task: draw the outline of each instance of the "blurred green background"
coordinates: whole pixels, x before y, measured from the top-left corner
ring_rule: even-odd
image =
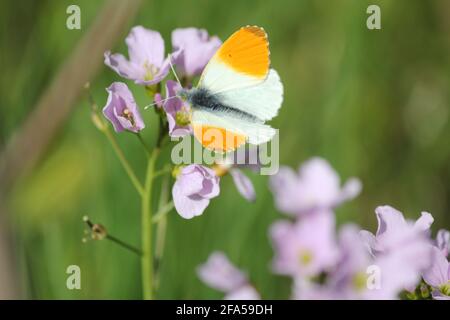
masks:
[[[263,26],[269,34],[272,66],[278,70],[285,87],[285,100],[279,116],[271,123],[280,130],[280,163],[295,167],[314,155],[328,159],[344,179],[355,175],[363,181],[362,195],[337,210],[339,223],[353,221],[373,231],[376,226],[374,207],[388,203],[414,219],[423,210],[431,212],[435,218],[433,230],[450,226],[450,125],[449,121],[450,51],[450,1],[389,0],[193,1],[144,1],[126,32],[119,34],[113,52],[126,53],[124,38],[132,26],[138,24],[161,32],[166,41],[166,50],[170,50],[170,35],[173,28],[193,26],[204,28],[223,40],[239,27],[248,24]],[[105,137],[93,126],[86,98],[80,98],[69,118],[33,171],[15,183],[6,200],[16,259],[17,282],[24,298],[55,299],[118,299],[141,298],[140,261],[136,256],[108,241],[81,242],[84,228],[82,216],[88,214],[93,221],[103,223],[112,234],[137,246],[140,242],[140,201]],[[223,250],[235,264],[249,273],[252,282],[265,298],[289,298],[289,279],[271,274],[269,266],[272,255],[268,234],[270,223],[284,216],[275,210],[267,178],[249,173],[257,191],[257,201],[251,204],[241,198],[228,175],[221,180],[221,196],[213,200],[203,216],[188,221],[181,218],[173,210],[169,215],[167,238],[158,298],[222,298],[222,294],[207,287],[198,280],[194,269],[214,250]],[[15,134],[59,68],[97,17],[104,1],[2,1],[0,5],[1,42],[0,67],[0,142],[2,146]],[[116,137],[142,179],[145,168],[145,158],[138,142],[133,135],[121,134]],[[121,78],[104,65],[100,73],[90,84],[97,104],[103,106],[107,97],[105,87]],[[82,274],[82,290],[66,290],[66,267],[71,264],[80,265]],[[69,30],[65,27],[67,6],[73,3],[81,6],[82,30]],[[370,31],[366,26],[368,4],[378,4],[381,8],[382,29]],[[144,112],[148,124],[143,133],[146,140],[154,142],[157,127],[153,112]],[[143,89],[128,82],[140,106],[150,103]],[[167,151],[158,163],[170,162]]]

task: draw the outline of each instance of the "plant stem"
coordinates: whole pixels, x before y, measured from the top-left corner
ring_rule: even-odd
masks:
[[[154,218],[161,216],[157,221],[157,228],[155,252],[155,277],[154,286],[155,292],[159,288],[160,280],[161,261],[162,261],[164,249],[166,232],[167,226],[167,214],[173,207],[173,202],[167,204],[169,196],[169,176],[165,176],[161,186],[161,192],[158,207],[158,213]]]
[[[142,197],[141,235],[142,239],[142,254],[141,263],[142,281],[143,299],[149,300],[153,298],[153,265],[152,242],[152,196],[153,178],[155,170],[155,163],[160,151],[159,147],[155,147],[148,160],[144,190]]]
[[[140,256],[142,254],[140,250],[122,240],[121,240],[114,236],[109,233],[106,228],[102,225],[97,223],[93,223],[89,218],[90,217],[84,215],[83,220],[89,228],[89,229],[91,233],[91,238],[95,240],[98,240],[107,239],[124,248]],[[83,241],[87,241],[87,238],[84,238]]]
[[[133,185],[142,197],[143,192],[143,188],[141,183],[135,174],[131,166],[126,158],[115,137],[111,132],[109,125],[104,119],[100,111],[99,110],[98,106],[95,102],[91,92],[89,88],[89,83],[85,85],[88,94],[88,98],[92,113],[93,117],[94,123],[99,130],[104,133],[107,138],[113,147],[114,150],[121,163],[130,179]]]
[[[131,166],[125,156],[122,150],[116,140],[114,135],[113,135],[108,127],[106,127],[103,131],[113,147],[114,150],[121,163],[130,179],[133,185],[141,196],[143,196],[144,189],[143,188],[141,183],[136,176]]]
[[[173,169],[169,166],[166,166],[166,167],[162,169],[155,172],[154,177],[155,178],[156,178],[167,173],[171,173]]]
[[[152,223],[157,224],[159,223],[161,219],[167,215],[174,207],[174,204],[172,200],[161,207],[159,208],[158,212],[154,215],[152,219]]]
[[[138,249],[131,245],[109,234],[105,238],[128,250],[140,256],[142,255],[142,252]]]
[[[143,138],[142,139],[142,135],[138,132],[137,134],[136,132],[136,135],[138,138],[140,142],[144,148],[147,154],[149,155],[151,153],[150,149],[147,145]]]

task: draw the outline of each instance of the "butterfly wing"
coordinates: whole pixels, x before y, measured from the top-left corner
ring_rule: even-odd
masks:
[[[222,152],[226,152],[234,150],[247,142],[257,145],[271,140],[276,132],[273,128],[259,121],[249,121],[246,119],[224,114],[217,115],[208,111],[196,110],[193,114],[192,120],[194,135],[199,142],[205,147],[211,150]]]
[[[270,65],[268,37],[264,29],[256,26],[246,26],[237,31],[226,40],[211,59],[205,68],[201,76],[198,86],[206,88],[213,93],[219,93],[224,91],[236,89],[254,85],[261,83],[265,80],[268,74]]]
[[[265,81],[257,85],[236,89],[226,91],[216,94],[217,97],[224,105],[231,106],[244,112],[252,115],[263,121],[269,120],[276,116],[281,106],[283,99],[283,87],[278,74],[274,69],[270,69],[269,73]]]
[[[199,88],[205,88],[223,104],[245,112],[258,118],[249,120],[249,119],[228,114],[217,114],[212,111],[193,109],[192,123],[195,136],[204,147],[217,151],[225,152],[234,150],[246,142],[257,145],[271,140],[276,130],[262,123],[274,117],[281,105],[283,88],[276,70],[269,70],[270,65],[268,37],[264,29],[256,26],[248,26],[240,29],[227,39],[212,58],[203,72],[198,85]]]

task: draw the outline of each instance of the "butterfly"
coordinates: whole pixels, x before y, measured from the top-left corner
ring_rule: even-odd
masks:
[[[226,40],[210,60],[203,71],[197,86],[191,89],[183,89],[179,92],[179,96],[190,104],[192,111],[191,123],[195,137],[205,148],[219,152],[227,152],[235,150],[246,143],[257,145],[270,141],[276,133],[275,129],[264,123],[277,115],[283,101],[283,86],[277,72],[270,68],[270,57],[268,37],[263,28],[255,26],[247,26],[239,29]]]

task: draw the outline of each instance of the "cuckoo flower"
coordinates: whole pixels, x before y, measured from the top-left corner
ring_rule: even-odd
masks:
[[[235,267],[228,259],[224,253],[220,252],[213,252],[208,259],[206,263],[200,266],[197,270],[198,275],[203,282],[215,289],[226,293],[225,299],[232,300],[253,300],[260,299],[259,295],[253,287],[248,283],[247,275]]]
[[[450,265],[446,257],[440,249],[436,247],[432,247],[432,262],[430,267],[426,269],[423,274],[423,278],[427,284],[431,286],[434,290],[433,289],[432,295],[434,299],[445,300],[450,300]]]
[[[294,283],[293,298],[301,300],[309,299],[318,300],[351,299],[362,299],[363,295],[367,289],[367,276],[366,269],[371,263],[372,259],[366,248],[359,239],[359,230],[354,225],[346,225],[339,231],[339,251],[336,263],[332,271],[329,273],[325,283],[320,284],[312,282],[304,277],[297,277]]]
[[[180,137],[188,135],[192,133],[192,129],[190,124],[191,116],[191,112],[189,104],[177,97],[176,96],[178,91],[182,87],[176,82],[169,79],[166,83],[166,97],[165,101],[160,100],[160,95],[154,96],[158,106],[162,106],[162,107],[166,113],[169,128],[169,135],[172,137]]]
[[[361,234],[366,244],[373,254],[381,253],[385,253],[396,250],[412,249],[416,248],[420,252],[424,253],[429,251],[423,249],[429,246],[429,229],[434,220],[431,214],[426,212],[422,212],[421,216],[418,220],[414,222],[406,220],[401,212],[390,206],[380,206],[375,209],[378,222],[378,228],[375,236],[367,231],[361,231]]]
[[[359,231],[354,225],[345,225],[339,233],[339,251],[337,259],[332,271],[328,275],[325,282],[321,284],[313,282],[309,279],[302,277],[296,277],[294,283],[293,298],[300,300],[323,300],[346,299],[361,299],[366,290],[367,275],[366,270],[372,259],[366,248],[361,242],[359,238]]]
[[[322,209],[326,210],[334,207],[345,201],[349,200],[357,196],[361,189],[361,184],[359,180],[355,178],[349,179],[341,188],[339,176],[333,169],[328,162],[320,158],[313,158],[300,166],[298,173],[287,167],[282,167],[277,174],[271,177],[270,186],[275,198],[276,205],[280,211],[284,212],[291,215],[298,215]]]
[[[182,50],[181,54],[177,57],[174,61],[177,66],[181,76],[185,76],[190,77],[200,75],[205,66],[220,46],[221,42],[217,36],[210,37],[205,29],[187,28],[182,28],[180,29],[175,29],[172,33],[172,45],[174,50]]]
[[[133,96],[126,84],[120,82],[116,82],[106,89],[109,94],[107,102],[103,110],[104,115],[113,125],[116,132],[120,132],[124,130],[128,130],[134,132],[138,132],[144,128],[145,126]]]
[[[329,284],[342,299],[397,299],[400,293],[407,287],[413,286],[417,283],[418,277],[418,269],[407,259],[405,259],[406,255],[400,250],[395,250],[384,254],[380,254],[375,257],[371,254],[364,242],[361,238],[361,234],[356,226],[346,225],[341,230],[339,236],[340,258],[335,270],[329,277]]]
[[[442,252],[446,257],[448,256],[450,247],[450,233],[448,230],[442,229],[438,231],[436,238],[436,245]]]
[[[181,169],[173,186],[172,195],[175,207],[180,216],[186,219],[190,219],[196,216],[201,215],[209,204],[210,200],[219,195],[219,178],[217,177],[212,169],[196,164],[191,164]]]
[[[423,212],[420,218],[414,222],[405,220],[402,213],[395,209],[389,206],[380,206],[375,209],[378,221],[378,229],[375,236],[367,231],[361,231],[361,237],[366,246],[374,257],[378,260],[378,264],[386,270],[392,270],[388,273],[384,272],[385,277],[392,277],[384,283],[392,291],[401,286],[409,290],[413,289],[417,284],[420,279],[420,273],[430,265],[431,251],[431,241],[429,237],[429,229],[433,221],[433,217],[429,213]]]
[[[123,77],[132,80],[137,84],[149,86],[160,82],[168,75],[170,68],[169,57],[164,59],[164,41],[159,32],[147,29],[141,26],[135,26],[130,32],[125,41],[128,47],[129,61],[121,54],[111,54],[108,50],[104,55],[106,65]],[[173,52],[172,59],[176,59],[180,52]]]
[[[334,288],[334,291],[339,292],[342,298],[349,298],[363,295],[367,288],[367,267],[373,263],[373,259],[360,237],[359,230],[355,225],[344,225],[339,232],[339,258],[335,269],[332,273],[329,279],[330,286]]]
[[[314,215],[305,216],[294,224],[286,221],[276,222],[271,228],[270,232],[275,252],[275,257],[273,263],[274,270],[278,273],[294,276],[309,277],[317,275],[331,267],[335,263],[337,255],[337,248],[335,244],[334,233],[335,222],[333,213],[328,211],[318,213]]]
[[[375,257],[370,253],[367,247],[361,239],[359,230],[356,226],[350,225],[344,225],[339,233],[339,255],[336,264],[326,279],[325,283],[321,284],[313,283],[301,278],[297,278],[294,287],[294,298],[299,299],[367,299],[371,300],[376,299],[397,299],[399,295],[406,287],[417,284],[419,274],[414,266],[411,268],[411,261],[405,258],[405,254],[399,250],[395,250],[388,253],[379,254]]]

